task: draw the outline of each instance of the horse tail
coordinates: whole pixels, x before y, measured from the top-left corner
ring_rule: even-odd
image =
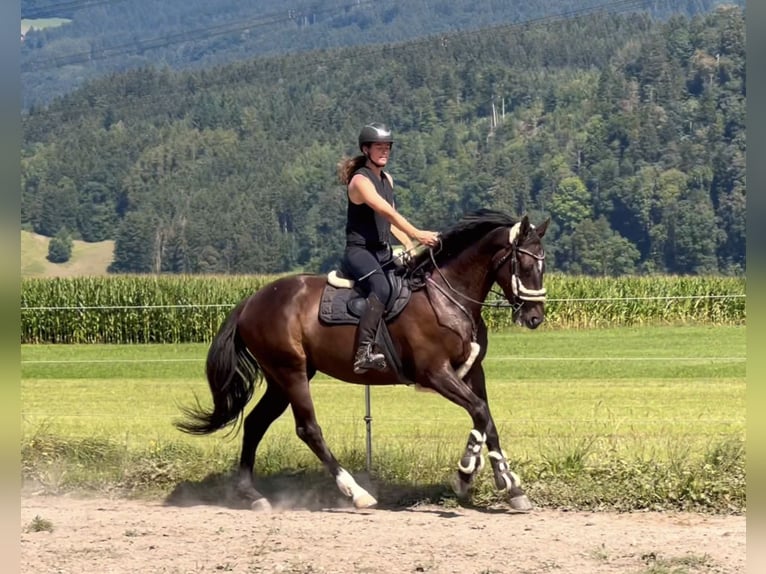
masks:
[[[244,409],[253,395],[256,383],[262,379],[263,374],[257,361],[247,348],[237,329],[238,319],[247,301],[247,298],[236,306],[229,315],[214,338],[208,352],[206,364],[206,373],[213,400],[213,410],[208,410],[201,406],[197,398],[195,407],[182,407],[182,411],[188,420],[176,422],[175,426],[181,431],[198,435],[209,434],[226,426],[240,419]]]

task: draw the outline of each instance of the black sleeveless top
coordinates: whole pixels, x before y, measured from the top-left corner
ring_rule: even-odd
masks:
[[[390,222],[365,203],[359,205],[355,204],[347,196],[346,245],[363,247],[369,250],[379,250],[388,246],[391,241]],[[389,180],[382,172],[379,179],[368,167],[362,167],[356,171],[354,175],[361,173],[373,183],[377,192],[384,200],[393,206],[393,189]]]

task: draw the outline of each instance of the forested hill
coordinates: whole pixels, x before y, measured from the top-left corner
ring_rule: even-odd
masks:
[[[271,55],[359,45],[399,42],[436,34],[475,29],[507,23],[533,24],[597,10],[619,12],[646,10],[653,16],[663,18],[678,12],[688,16],[708,11],[724,1],[744,6],[744,0],[547,0],[250,0],[161,0],[21,0],[22,18],[29,19],[33,28],[25,37],[21,47],[23,106],[43,105],[92,79],[114,71],[123,71],[145,66],[196,69],[248,59],[258,55]],[[33,22],[52,17],[68,19],[68,23],[58,27],[42,28]]]
[[[384,121],[395,128],[396,140],[391,166],[400,209],[418,225],[438,229],[452,223],[467,210],[483,206],[554,221],[546,240],[552,270],[598,274],[646,272],[691,273],[742,273],[745,259],[745,80],[744,13],[736,6],[693,17],[676,16],[661,22],[644,15],[596,14],[527,27],[503,26],[396,45],[358,47],[268,58],[187,73],[148,68],[117,74],[95,82],[23,118],[22,225],[48,236],[66,228],[87,241],[116,239],[114,272],[244,273],[326,269],[341,255],[346,197],[334,174],[340,156],[354,152],[359,127],[370,120]]]

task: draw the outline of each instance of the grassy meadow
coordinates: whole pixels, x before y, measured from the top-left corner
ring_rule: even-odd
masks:
[[[506,453],[537,505],[622,509],[671,508],[727,512],[744,510],[745,326],[660,326],[604,329],[527,331],[519,329],[491,335],[489,354],[485,362],[490,404]],[[26,478],[54,490],[84,487],[117,488],[134,492],[167,491],[182,481],[203,481],[212,475],[224,476],[238,459],[241,435],[193,437],[178,432],[171,424],[196,395],[205,406],[210,399],[204,375],[205,344],[175,345],[22,345],[22,460]],[[472,424],[466,413],[437,395],[403,387],[372,388],[373,474],[383,484],[448,485]],[[317,375],[312,386],[319,421],[330,446],[345,467],[357,472],[365,469],[364,388]],[[267,474],[306,472],[322,475],[318,461],[296,437],[289,411],[271,427],[258,452],[257,471]],[[497,502],[489,470],[485,470],[477,485],[475,499],[488,505]],[[440,499],[450,496],[447,489],[423,490],[414,496]],[[324,488],[335,489],[328,475]]]
[[[103,276],[107,274],[107,269],[113,260],[114,240],[91,243],[73,239],[72,255],[69,261],[59,264],[53,263],[47,260],[48,248],[51,238],[26,231],[21,230],[21,277],[64,277]]]

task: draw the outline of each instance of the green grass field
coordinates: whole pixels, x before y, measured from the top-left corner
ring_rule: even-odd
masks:
[[[540,480],[546,476],[557,481],[573,469],[588,467],[599,468],[607,461],[628,461],[625,473],[632,473],[631,465],[709,464],[709,458],[732,443],[744,445],[745,421],[745,328],[695,326],[546,331],[516,331],[492,335],[485,365],[491,408],[509,458]],[[196,459],[193,472],[199,477],[211,472],[224,472],[238,457],[241,436],[190,437],[177,431],[171,423],[179,417],[179,405],[191,403],[195,393],[206,406],[210,395],[203,375],[206,345],[108,346],[22,345],[22,427],[23,445],[48,444],[51,438],[80,446],[98,443],[128,454]],[[400,481],[439,481],[453,472],[472,424],[466,413],[439,396],[404,387],[376,387],[371,390],[373,418],[373,463],[376,471]],[[330,446],[343,463],[358,470],[365,453],[364,388],[318,375],[312,387],[320,423]],[[319,463],[295,435],[289,410],[265,436],[257,465],[268,473],[286,468],[319,469]],[[72,481],[77,470],[69,469]]]
[[[728,433],[743,433],[745,421],[745,329],[741,327],[675,327],[583,331],[519,332],[493,335],[485,365],[492,411],[509,451],[532,459],[547,439],[601,436],[630,450],[656,448],[659,452],[676,440],[700,442]],[[204,377],[205,345],[153,346],[23,346],[22,351],[22,413],[24,433],[29,434],[43,427],[56,434],[79,437],[98,436],[123,437],[134,446],[150,441],[184,440],[197,444],[207,439],[182,435],[171,424],[179,415],[179,405],[190,403],[196,393],[206,405],[210,397]],[[416,440],[427,443],[455,442],[456,451],[471,428],[466,412],[437,395],[397,386],[372,388],[375,437],[378,442]],[[363,443],[364,388],[334,380],[319,374],[312,387],[320,422],[328,439],[345,447]],[[285,415],[270,432],[303,447],[293,436],[291,416]]]

